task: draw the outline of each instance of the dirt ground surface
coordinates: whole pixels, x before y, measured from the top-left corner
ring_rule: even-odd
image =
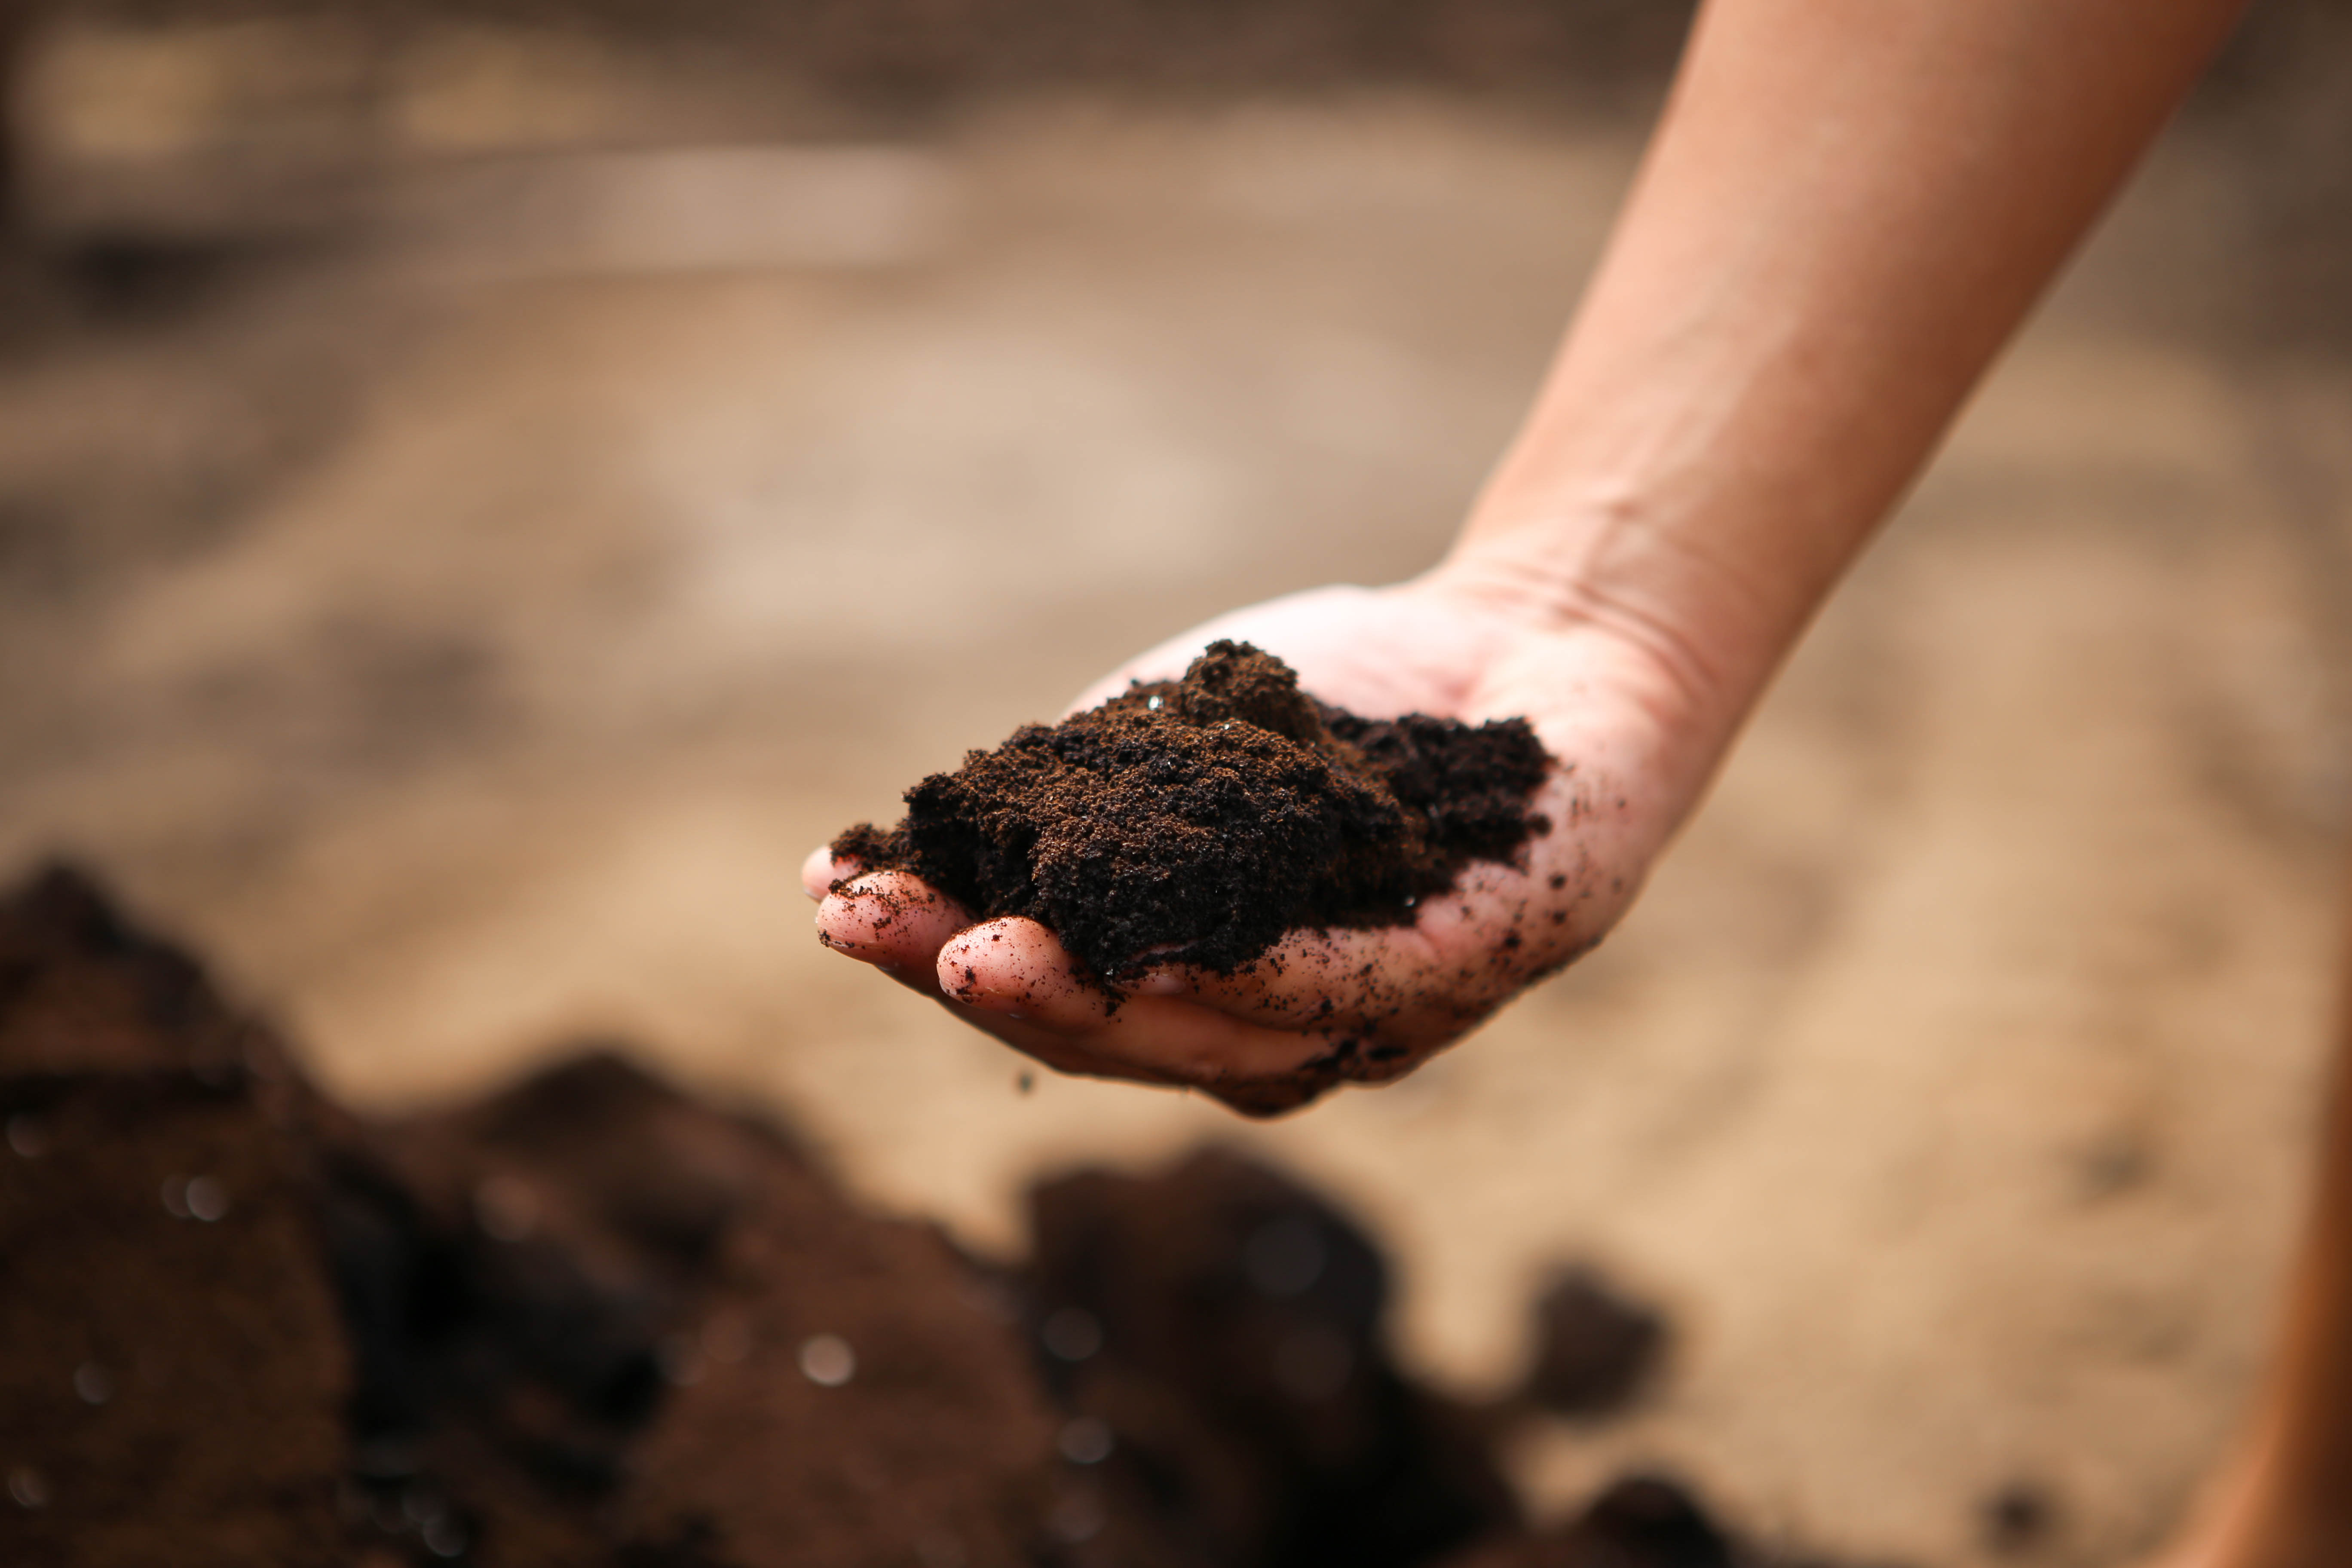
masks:
[[[1639,128],[1433,95],[1342,94],[1204,109],[1054,96],[976,109],[891,143],[615,151],[608,122],[737,95],[637,82],[608,60],[519,79],[509,40],[458,35],[404,79],[404,133],[440,160],[310,228],[321,188],[221,176],[188,94],[105,92],[154,65],[121,37],[56,48],[41,100],[59,178],[47,221],[74,264],[23,286],[58,307],[0,362],[0,866],[79,853],[285,1016],[337,1093],[383,1110],[484,1085],[584,1033],[632,1037],[664,1070],[720,1096],[790,1108],[867,1195],[1003,1247],[1029,1175],[1078,1159],[1141,1165],[1211,1135],[1265,1152],[1347,1197],[1402,1258],[1408,1357],[1470,1394],[1516,1375],[1529,1292],[1555,1259],[1586,1255],[1675,1309],[1681,1337],[1658,1397],[1601,1434],[1558,1426],[1517,1456],[1536,1497],[1565,1502],[1635,1459],[1671,1462],[1742,1516],[1843,1552],[1956,1566],[1993,1561],[1988,1500],[2022,1486],[2050,1500],[2038,1562],[2112,1564],[2157,1542],[2231,1431],[2259,1361],[2307,1160],[2333,976],[2352,688],[2352,363],[2261,319],[2269,234],[2242,147],[2194,123],[2174,136],[1965,420],[1933,474],[1803,647],[1705,810],[1612,942],[1412,1080],[1254,1127],[1196,1098],[1053,1078],[817,946],[795,880],[801,856],[848,821],[895,815],[898,788],[1058,706],[1115,659],[1231,604],[1327,581],[1391,581],[1433,560],[1522,407],[1630,175]]]

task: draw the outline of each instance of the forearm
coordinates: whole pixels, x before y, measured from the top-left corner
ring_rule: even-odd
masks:
[[[1567,624],[1601,624],[1651,644],[1702,719],[1729,732],[1869,533],[1910,484],[1974,384],[2226,35],[2242,0],[1713,0],[1705,7],[1665,116],[1616,235],[1526,426],[1484,491],[1445,574]]]

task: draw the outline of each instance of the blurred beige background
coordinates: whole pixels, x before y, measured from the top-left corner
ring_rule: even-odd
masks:
[[[1941,1564],[1988,1563],[1983,1500],[2021,1480],[2058,1500],[2041,1563],[2114,1563],[2157,1540],[2228,1434],[2258,1362],[2306,1161],[2333,976],[2352,670],[2352,369],[2323,310],[2327,261],[2294,161],[2331,122],[2309,77],[2240,84],[2179,130],[1958,431],[1944,459],[1805,646],[1697,823],[1612,943],[1414,1079],[1262,1127],[1171,1094],[1053,1079],[815,946],[794,870],[809,846],[1066,696],[1116,658],[1230,604],[1327,580],[1389,581],[1433,560],[1524,403],[1632,171],[1642,120],[1612,100],[1377,84],[1214,94],[1034,86],[902,117],[825,118],[725,49],[653,51],[590,32],[449,21],[385,37],[314,16],[61,23],[37,40],[24,97],[35,247],[0,375],[0,866],[82,856],[291,1026],[331,1087],[373,1107],[470,1090],[583,1032],[626,1035],[676,1075],[809,1128],[865,1193],[1009,1249],[1025,1178],[1072,1159],[1150,1162],[1203,1136],[1240,1142],[1328,1184],[1374,1222],[1402,1261],[1410,1358],[1474,1394],[1513,1375],[1529,1289],[1550,1259],[1590,1255],[1672,1305],[1684,1335],[1667,1387],[1630,1422],[1530,1438],[1521,1470],[1554,1507],[1627,1461],[1671,1462],[1759,1523],[1842,1551]]]

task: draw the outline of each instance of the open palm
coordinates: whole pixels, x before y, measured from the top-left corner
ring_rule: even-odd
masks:
[[[1233,612],[1142,655],[1090,689],[1075,706],[1091,706],[1139,679],[1171,679],[1212,639],[1248,640],[1287,661],[1314,696],[1371,718],[1414,711],[1472,721],[1524,715],[1558,763],[1532,805],[1549,823],[1517,864],[1473,863],[1449,893],[1424,900],[1411,926],[1290,931],[1270,953],[1228,975],[1171,963],[1109,991],[1077,967],[1050,930],[1019,916],[983,921],[919,879],[902,872],[873,872],[818,850],[803,872],[826,945],[877,967],[1030,1056],[1061,1070],[1201,1089],[1249,1114],[1274,1114],[1303,1104],[1337,1082],[1393,1079],[1460,1037],[1521,989],[1593,947],[1628,905],[1651,858],[1686,809],[1711,758],[1695,757],[1682,721],[1685,696],[1657,658],[1626,637],[1595,626],[1539,625],[1496,597],[1433,577],[1391,588],[1327,587]]]

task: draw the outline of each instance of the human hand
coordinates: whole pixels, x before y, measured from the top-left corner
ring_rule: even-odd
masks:
[[[1339,1081],[1381,1082],[1401,1076],[1468,1031],[1513,994],[1593,947],[1631,901],[1653,857],[1687,809],[1713,761],[1684,681],[1642,640],[1600,625],[1532,615],[1509,596],[1443,573],[1397,587],[1318,589],[1234,612],[1148,652],[1088,689],[1073,708],[1091,707],[1139,679],[1174,679],[1206,643],[1223,637],[1254,643],[1292,665],[1305,691],[1366,717],[1527,718],[1558,763],[1530,805],[1552,827],[1528,843],[1520,865],[1472,862],[1450,893],[1427,899],[1408,927],[1292,931],[1267,954],[1228,975],[1175,963],[1154,968],[1112,993],[1076,966],[1051,930],[1018,916],[983,921],[917,878],[813,853],[803,873],[827,946],[876,967],[1026,1054],[1064,1071],[1202,1089],[1246,1114],[1270,1115],[1302,1105]]]

